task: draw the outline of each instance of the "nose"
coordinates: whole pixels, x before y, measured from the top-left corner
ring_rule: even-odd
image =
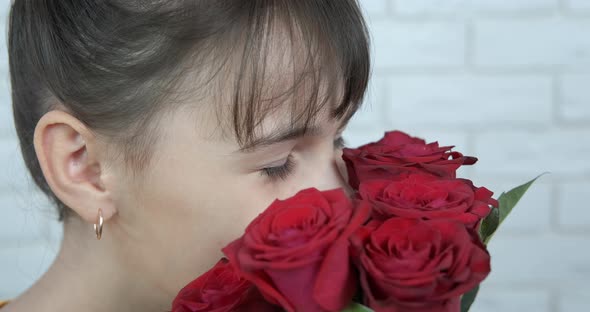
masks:
[[[330,157],[322,159],[317,158],[312,169],[311,167],[305,180],[307,187],[314,187],[320,190],[328,190],[338,188],[342,188],[348,197],[352,197],[353,190],[347,182],[348,178],[345,164],[342,158],[342,152],[337,153],[331,153]]]

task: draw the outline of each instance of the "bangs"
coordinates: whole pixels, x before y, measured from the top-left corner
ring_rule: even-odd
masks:
[[[224,138],[233,136],[242,149],[255,145],[259,137],[258,131],[263,120],[270,114],[279,114],[290,122],[290,127],[301,127],[305,129],[312,125],[319,112],[327,108],[331,118],[347,122],[359,108],[366,92],[370,71],[369,38],[366,26],[356,1],[348,0],[332,1],[286,0],[260,1],[233,1],[235,7],[230,9],[236,14],[228,14],[234,19],[209,49],[201,47],[202,57],[215,61],[216,70],[208,81],[204,91],[214,98],[217,123]]]

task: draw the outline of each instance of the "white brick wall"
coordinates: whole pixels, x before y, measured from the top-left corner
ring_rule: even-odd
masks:
[[[479,157],[476,166],[460,168],[459,174],[497,193],[522,183],[545,171],[552,172],[538,180],[490,244],[493,272],[483,285],[472,311],[531,311],[550,312],[590,310],[587,298],[590,276],[590,207],[585,196],[590,188],[590,74],[590,0],[362,0],[373,39],[374,72],[366,103],[345,133],[345,138],[351,146],[378,139],[386,130],[399,129],[445,145],[456,145],[455,150]],[[40,196],[29,196],[31,186],[18,153],[10,113],[5,51],[0,51],[0,162],[0,208],[4,212],[0,227],[0,298],[15,296],[34,281],[49,264],[55,254],[60,233],[59,226],[51,220],[51,212]]]
[[[587,198],[590,187],[590,183],[586,181],[580,182],[568,181],[558,185],[556,195],[558,208],[557,223],[560,228],[564,230],[572,230],[576,229],[583,230],[590,230],[590,204]]]
[[[552,103],[551,78],[534,75],[483,75],[461,74],[430,74],[426,73],[418,75],[396,75],[390,78],[386,93],[393,113],[390,117],[390,122],[402,126],[418,125],[433,128],[448,127],[453,128],[462,127],[479,128],[484,125],[489,126],[497,126],[508,124],[528,123],[533,124],[543,124],[552,120]],[[417,116],[415,112],[423,112]]]
[[[590,3],[586,0],[565,0],[565,5],[570,9],[574,10],[578,10],[579,12],[590,11]]]
[[[552,10],[558,8],[559,2],[556,0],[464,0],[394,0],[396,11],[403,15],[429,14],[433,15],[437,14],[452,14],[495,13],[503,13],[508,14]]]
[[[565,74],[560,77],[558,87],[559,91],[558,96],[560,97],[561,103],[558,117],[568,122],[573,122],[577,121],[582,122],[586,122],[590,121],[590,110],[587,109],[590,102],[590,89],[587,84],[590,80],[590,75],[586,74]]]
[[[459,67],[463,65],[465,57],[465,27],[462,23],[441,21],[422,21],[400,22],[386,19],[372,22],[371,27],[373,33],[374,45],[373,50],[375,62],[379,64],[378,70],[413,67]]]
[[[551,16],[536,18],[517,18],[487,19],[475,22],[473,50],[476,65],[486,68],[495,67],[506,69],[516,69],[536,66],[549,68],[564,67],[574,70],[586,69],[590,68],[590,37],[586,35],[590,25],[590,20],[583,18],[570,18],[562,16]]]
[[[490,291],[483,285],[475,305],[470,309],[475,312],[521,312],[525,311],[546,312],[551,312],[550,292],[545,289],[520,290],[516,291],[512,290],[506,290]],[[584,311],[582,310],[562,310],[565,311]]]

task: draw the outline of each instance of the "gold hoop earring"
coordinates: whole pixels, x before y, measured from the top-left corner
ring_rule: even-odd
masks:
[[[97,223],[94,224],[94,228],[96,235],[97,239],[99,240],[101,239],[103,223],[102,211],[100,207],[98,210]],[[98,222],[98,226],[97,224]]]

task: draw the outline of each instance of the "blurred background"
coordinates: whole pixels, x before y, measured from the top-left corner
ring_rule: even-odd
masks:
[[[373,74],[366,102],[344,134],[349,147],[379,139],[386,130],[397,129],[442,145],[455,145],[454,150],[480,158],[476,165],[461,168],[458,176],[472,179],[477,186],[484,186],[499,194],[546,172],[528,191],[489,245],[492,256],[492,273],[484,282],[472,311],[535,311],[540,312],[589,311],[590,249],[590,170],[590,0],[361,0],[370,28],[373,44]],[[33,283],[53,261],[63,232],[52,208],[32,185],[21,159],[12,119],[6,44],[6,15],[11,1],[0,0],[1,38],[3,47],[0,51],[0,230],[0,300],[15,297]]]

